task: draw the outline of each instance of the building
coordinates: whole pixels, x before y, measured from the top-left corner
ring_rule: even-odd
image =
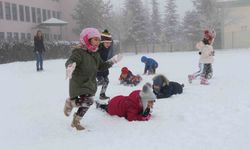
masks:
[[[221,47],[226,49],[237,48],[249,48],[250,46],[250,0],[229,0],[225,1],[219,1],[218,3],[224,18],[223,22],[221,24]]]
[[[75,21],[73,20],[71,16],[76,5],[79,0],[17,0],[0,0],[0,40],[16,40],[20,41],[25,40],[32,40],[34,35],[37,30],[42,30],[47,40],[78,40],[79,35],[74,34],[72,30],[76,25]],[[62,27],[62,30],[60,30],[60,27],[42,27],[38,25],[44,21],[51,18],[56,18],[68,22],[68,24]],[[63,31],[61,36],[60,31]]]

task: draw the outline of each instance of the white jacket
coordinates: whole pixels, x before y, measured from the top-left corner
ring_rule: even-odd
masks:
[[[213,47],[210,45],[205,45],[200,49],[201,53],[201,54],[199,62],[204,64],[208,64],[213,63],[214,59],[213,57],[214,53]]]

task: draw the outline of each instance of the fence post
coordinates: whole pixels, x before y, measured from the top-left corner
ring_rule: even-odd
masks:
[[[234,48],[234,32],[232,30],[232,48]]]

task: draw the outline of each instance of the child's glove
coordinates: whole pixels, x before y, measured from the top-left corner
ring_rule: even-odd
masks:
[[[69,79],[67,78],[71,79],[72,78],[72,74],[75,69],[76,65],[75,61],[74,63],[68,65],[66,69],[66,79]]]
[[[113,63],[118,63],[120,60],[121,62],[121,60],[123,56],[120,54],[118,54],[114,56],[108,61],[111,61]]]
[[[143,122],[144,121],[147,121],[151,119],[151,114],[149,114],[145,117],[142,117]]]

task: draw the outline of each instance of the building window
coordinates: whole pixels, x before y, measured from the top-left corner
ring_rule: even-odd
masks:
[[[27,33],[27,39],[30,40],[31,40],[31,33]]]
[[[19,40],[19,36],[18,32],[14,32],[14,40],[17,41]]]
[[[42,11],[43,17],[43,21],[46,21],[47,19],[46,10],[44,8]]]
[[[25,11],[26,21],[29,22],[30,22],[30,10],[29,6],[25,6]]]
[[[48,18],[49,20],[51,17],[51,11],[49,10],[47,10]]]
[[[21,41],[25,41],[25,33],[21,33]]]
[[[5,3],[5,16],[7,20],[11,20],[11,12],[10,3],[6,2]]]
[[[57,19],[61,19],[61,18],[60,14],[62,13],[58,12],[57,13]]]
[[[1,0],[0,3],[0,19],[3,19],[3,4]]]
[[[23,5],[19,5],[19,11],[20,21],[24,21],[24,6]]]
[[[12,16],[13,20],[17,20],[17,5],[16,4],[12,4]]]
[[[5,33],[4,32],[0,32],[0,41],[3,41],[5,38]]]
[[[37,8],[37,22],[40,23],[41,23],[41,19],[42,21],[41,16],[41,9],[39,8]]]
[[[12,40],[12,32],[7,32],[7,40],[10,41]]]
[[[241,26],[241,30],[243,31],[247,31],[248,30],[248,26]]]
[[[55,18],[56,18],[56,11],[52,11],[52,17]]]
[[[35,23],[36,23],[36,11],[34,7],[31,8],[32,18],[32,22]]]

